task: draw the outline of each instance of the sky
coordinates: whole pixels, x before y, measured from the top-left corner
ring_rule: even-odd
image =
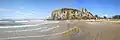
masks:
[[[120,10],[119,12],[120,8],[120,1],[118,0],[0,0],[0,19],[28,19],[26,18],[30,19],[39,18],[37,19],[42,18],[44,18],[51,14],[52,11],[57,9],[64,8],[74,8],[80,10],[83,8],[87,8],[89,12],[91,12],[93,15],[104,16],[110,17],[114,15],[120,15]]]

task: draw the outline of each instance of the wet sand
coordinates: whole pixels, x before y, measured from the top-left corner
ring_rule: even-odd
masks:
[[[80,32],[77,34],[73,36],[64,36],[63,34],[57,35],[48,36],[42,37],[31,37],[25,38],[11,39],[4,39],[7,40],[120,40],[120,22],[110,22],[106,21],[102,22],[94,22],[88,21],[90,22],[86,21],[70,21],[70,23],[66,21],[60,21],[58,25],[61,26],[51,31],[56,33],[61,32],[62,32],[74,27],[76,27],[80,28],[81,32]],[[41,33],[37,32],[33,34],[31,32],[27,32],[25,33],[21,33],[24,34],[28,34],[37,35],[41,35],[39,34]]]

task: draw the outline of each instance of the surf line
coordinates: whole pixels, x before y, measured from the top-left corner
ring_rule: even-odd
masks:
[[[45,29],[47,28],[48,27],[44,27],[33,29],[22,30],[10,31],[3,31],[6,32],[20,32],[31,31],[40,30],[40,32],[48,31],[59,27],[59,25],[56,26],[51,28]],[[46,30],[42,30],[40,29],[44,29]]]
[[[10,31],[3,31],[6,32],[20,32],[29,31],[33,31],[43,29],[41,28],[35,28],[37,29],[32,29],[22,30]],[[48,27],[44,27],[42,28],[46,28]]]
[[[70,31],[75,28],[68,29],[70,30],[64,31],[65,32],[55,33],[55,34],[41,35],[41,36],[18,36],[18,37],[0,38],[0,39],[18,39],[18,38],[45,37],[45,36],[54,36],[54,35],[60,35],[60,34],[63,34],[67,32]],[[76,28],[76,27],[75,27]]]
[[[55,22],[57,21],[53,22],[46,21],[44,22],[39,24],[31,25],[27,25],[15,26],[3,26],[5,27],[1,26],[0,27],[1,28],[15,28],[26,27],[35,26],[47,24],[54,23],[59,23],[59,21]]]

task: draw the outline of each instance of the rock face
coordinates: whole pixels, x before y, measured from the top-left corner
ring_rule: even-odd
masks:
[[[53,11],[51,15],[53,20],[66,20],[79,19],[90,19],[97,18],[95,17],[89,12],[88,12],[86,8],[82,8],[82,10],[81,11],[76,9],[68,8],[61,8],[63,9],[55,10]]]

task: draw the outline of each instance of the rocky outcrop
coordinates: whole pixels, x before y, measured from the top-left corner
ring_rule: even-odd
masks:
[[[66,20],[79,19],[91,19],[96,18],[89,12],[88,12],[86,8],[82,8],[82,10],[81,11],[76,9],[68,8],[61,8],[63,9],[54,10],[51,15],[54,21],[55,20]]]

